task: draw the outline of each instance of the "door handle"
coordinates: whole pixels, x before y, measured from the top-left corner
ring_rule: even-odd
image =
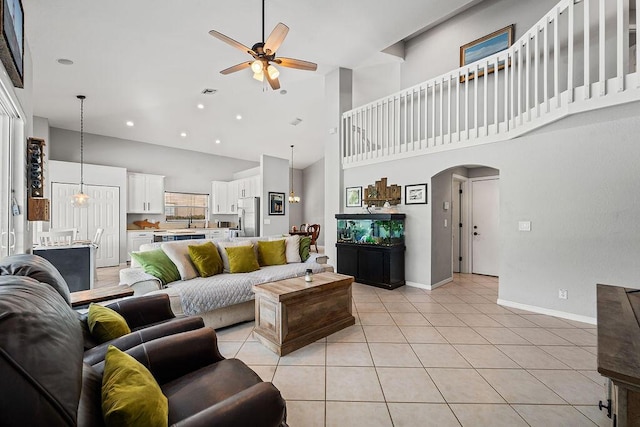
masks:
[[[476,236],[480,234],[481,233],[474,232],[473,235]]]

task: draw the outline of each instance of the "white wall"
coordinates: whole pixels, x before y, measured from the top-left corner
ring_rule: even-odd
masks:
[[[289,215],[289,229],[294,225],[298,227],[307,220],[304,217],[304,207],[307,202],[307,197],[304,188],[304,184],[303,171],[298,169],[294,169],[294,187],[295,195],[301,198],[301,203],[288,203]],[[289,190],[287,193],[287,199],[288,201]],[[291,183],[289,183],[289,188],[291,188]]]
[[[305,196],[302,206],[304,222],[311,224],[319,224],[321,232],[317,240],[318,246],[324,246],[324,212],[325,184],[324,180],[325,166],[324,159],[321,159],[303,170],[303,192]]]
[[[205,193],[211,194],[211,181],[231,181],[235,172],[257,167],[255,162],[156,145],[141,142],[85,133],[85,148],[84,152],[85,162],[100,165],[122,167],[131,172],[136,172],[161,175],[165,175],[165,187],[166,191]],[[51,159],[65,161],[79,162],[79,132],[55,128],[50,128],[51,144]]]
[[[261,214],[263,221],[261,225],[261,236],[268,236],[288,233],[289,229],[289,211],[290,209],[288,201],[289,186],[289,160],[270,156],[262,154],[261,159],[262,195],[260,202],[261,206]],[[285,215],[269,215],[269,201],[268,192],[275,192],[284,193],[284,203]]]
[[[500,299],[593,318],[596,314],[596,283],[606,283],[639,288],[640,260],[640,200],[636,195],[640,181],[637,171],[637,162],[640,152],[637,136],[640,132],[640,102],[574,116],[520,138],[503,142],[344,170],[344,186],[362,185],[382,175],[401,185],[432,181],[434,175],[453,166],[479,164],[493,167],[500,170]],[[408,281],[426,284],[431,283],[431,252],[440,249],[431,245],[431,208],[424,205],[400,207],[407,214],[406,235],[406,277]],[[518,232],[518,221],[532,221],[532,232]],[[558,300],[558,288],[569,289],[569,300]]]
[[[127,236],[126,232],[127,216],[126,212],[127,200],[127,170],[123,168],[104,166],[84,163],[84,183],[88,185],[98,185],[119,187],[120,209],[119,219],[120,225],[120,244],[119,253],[120,263],[126,263],[127,253]],[[49,194],[51,194],[51,186],[53,182],[64,183],[74,183],[79,185],[80,179],[80,164],[53,160],[49,162],[49,176],[47,184]]]

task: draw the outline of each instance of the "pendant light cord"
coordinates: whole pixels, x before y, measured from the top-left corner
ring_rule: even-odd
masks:
[[[293,166],[293,153],[294,145],[291,145],[291,191],[290,189],[292,196],[294,193],[294,185],[293,179],[294,175]]]
[[[81,103],[80,132],[80,145],[81,175],[80,192],[83,193],[83,187],[84,181],[83,183],[84,155],[84,140],[83,142],[84,136],[84,107],[83,109],[84,103],[84,95],[80,99]]]
[[[265,42],[265,0],[262,0],[262,39],[263,45]]]

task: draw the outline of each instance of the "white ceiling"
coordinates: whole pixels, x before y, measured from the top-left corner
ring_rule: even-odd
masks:
[[[95,1],[79,0],[38,1],[24,0],[26,37],[33,58],[34,94],[34,115],[47,118],[51,127],[79,130],[79,102],[74,96],[85,93],[85,132],[257,161],[262,153],[289,159],[291,143],[296,145],[295,167],[303,168],[323,157],[325,136],[328,131],[324,114],[324,75],[339,67],[355,69],[367,63],[383,49],[474,4],[476,0],[268,0],[266,4],[266,34],[280,21],[291,29],[277,55],[319,63],[318,72],[281,69],[280,83],[288,94],[282,95],[277,91],[263,91],[262,84],[252,79],[250,69],[223,77],[218,71],[251,58],[207,34],[213,28],[250,47],[261,38],[261,0],[214,1],[126,0]],[[201,95],[203,88],[217,89],[216,95]],[[57,63],[59,57],[75,61],[70,66]],[[294,127],[289,122],[300,117],[303,122]],[[124,125],[129,119],[135,123],[134,128]],[[204,103],[205,109],[196,109],[197,103]],[[187,131],[186,139],[179,135]]]

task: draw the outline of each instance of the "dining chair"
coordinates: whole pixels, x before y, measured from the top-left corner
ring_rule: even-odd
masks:
[[[103,228],[98,228],[96,231],[96,233],[92,242],[93,245],[97,248],[99,247],[100,243],[104,230]]]
[[[42,232],[39,234],[40,242],[41,246],[68,246],[72,245],[74,238],[75,231],[71,230],[65,231],[56,231]]]
[[[307,226],[307,232],[311,232],[311,246],[315,246],[316,252],[318,252],[317,241],[320,232],[320,228],[321,228],[319,224],[312,224]]]

